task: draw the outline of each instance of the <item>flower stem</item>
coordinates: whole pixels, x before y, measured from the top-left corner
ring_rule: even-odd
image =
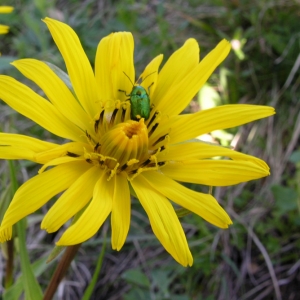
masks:
[[[13,281],[13,270],[14,252],[14,244],[13,239],[8,241],[7,240],[6,246],[7,244],[7,249],[8,257],[6,265],[5,286],[6,290],[7,289],[12,285]]]
[[[66,249],[55,271],[47,288],[44,295],[44,300],[51,300],[53,297],[57,289],[59,284],[63,278],[67,271],[79,248],[80,248],[81,244],[76,244],[78,245],[68,246]]]

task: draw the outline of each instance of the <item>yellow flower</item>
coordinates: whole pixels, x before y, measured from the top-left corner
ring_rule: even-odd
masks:
[[[9,6],[0,6],[0,14],[11,13],[13,11],[13,7]],[[9,30],[9,26],[3,25],[0,24],[0,34],[4,34],[8,33]]]
[[[172,55],[159,72],[159,67],[163,57],[159,55],[150,62],[140,77],[145,79],[141,85],[149,94],[151,101],[151,113],[148,119],[131,116],[129,96],[133,87],[130,81],[135,82],[135,71],[133,61],[134,44],[132,34],[125,32],[114,33],[102,39],[97,50],[94,73],[75,32],[67,25],[47,17],[45,21],[64,59],[72,87],[65,83],[49,64],[33,59],[23,59],[12,63],[17,69],[41,88],[47,97],[48,101],[21,83],[8,76],[0,76],[0,98],[13,108],[54,134],[67,140],[60,145],[17,134],[0,133],[0,157],[6,159],[27,159],[44,165],[39,173],[20,187],[6,212],[0,228],[0,242],[11,238],[13,224],[38,209],[57,194],[64,192],[44,217],[41,227],[49,232],[55,232],[78,212],[78,217],[59,239],[56,245],[71,245],[83,242],[95,235],[107,217],[111,214],[112,248],[120,251],[126,239],[130,223],[130,194],[136,195],[148,216],[154,233],[168,252],[183,266],[192,265],[193,260],[182,228],[171,201],[187,209],[220,228],[226,228],[233,222],[212,195],[192,191],[176,181],[216,186],[231,185],[263,177],[269,174],[269,167],[260,159],[221,147],[207,144],[192,139],[202,134],[215,130],[233,127],[275,114],[272,107],[248,105],[227,105],[191,114],[179,115],[215,69],[229,53],[231,45],[224,39],[199,63],[199,48],[195,39],[188,39],[183,46]],[[220,156],[228,158],[224,160],[212,159]]]

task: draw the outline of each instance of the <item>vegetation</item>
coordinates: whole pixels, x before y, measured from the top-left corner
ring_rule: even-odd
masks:
[[[191,214],[181,218],[194,259],[193,267],[184,268],[179,265],[167,254],[151,231],[148,219],[138,201],[133,198],[131,227],[126,244],[120,252],[111,251],[107,222],[97,236],[82,245],[58,291],[58,299],[82,299],[84,292],[94,273],[107,231],[108,241],[100,274],[95,285],[91,299],[153,299],[157,300],[222,299],[297,299],[300,280],[300,154],[299,144],[300,124],[300,78],[299,68],[300,62],[299,1],[294,0],[238,1],[205,0],[145,1],[126,0],[122,1],[37,0],[7,1],[0,0],[0,5],[12,5],[16,8],[12,15],[0,15],[1,23],[10,25],[10,34],[0,37],[0,72],[14,77],[37,89],[8,63],[19,58],[34,58],[50,62],[65,70],[62,58],[41,19],[47,16],[66,22],[76,31],[90,60],[93,65],[97,45],[101,38],[113,31],[131,31],[135,39],[135,62],[138,75],[155,55],[164,53],[164,60],[190,37],[196,38],[201,47],[202,58],[223,38],[230,40],[233,47],[231,54],[191,103],[186,112],[217,105],[241,103],[275,106],[277,113],[274,117],[226,131],[212,133],[210,137],[212,141],[264,159],[271,167],[271,175],[264,179],[234,186],[213,189],[213,193],[232,218],[234,224],[227,230],[218,229],[208,224],[199,217]],[[40,221],[47,210],[46,206],[35,214],[27,218],[27,242],[30,258],[43,291],[47,286],[58,260],[47,265],[42,264],[53,248],[57,233],[49,234],[40,230]],[[0,130],[4,132],[15,132],[49,140],[58,139],[34,123],[18,114],[1,101],[0,106]],[[12,196],[8,162],[0,161],[0,214],[1,218]],[[38,165],[25,161],[19,161],[16,165],[18,182],[22,183],[38,172]],[[0,276],[4,277],[6,247],[2,246],[2,259]],[[14,276],[15,280],[21,275],[18,258],[16,258]],[[13,292],[5,294],[4,299],[18,299],[14,288]],[[4,278],[1,278],[0,295],[4,290]]]

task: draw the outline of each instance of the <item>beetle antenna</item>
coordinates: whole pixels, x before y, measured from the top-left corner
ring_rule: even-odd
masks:
[[[149,74],[143,79],[142,80],[140,84],[142,84],[145,80],[147,78],[151,75],[155,73],[157,71],[155,71]]]
[[[129,80],[131,83],[133,87],[134,85],[134,84],[131,80],[129,76],[123,71],[123,72],[125,75]]]

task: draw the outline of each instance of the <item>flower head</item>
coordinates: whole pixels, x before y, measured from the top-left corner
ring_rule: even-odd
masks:
[[[12,13],[11,12],[13,11],[13,7],[9,6],[0,6],[0,14]],[[8,33],[9,29],[9,26],[3,25],[0,24],[0,34],[4,34]]]
[[[192,139],[202,134],[218,129],[229,128],[274,114],[274,109],[270,107],[247,105],[228,105],[192,114],[179,115],[215,69],[229,53],[231,45],[224,39],[199,63],[199,48],[195,39],[188,39],[183,46],[172,55],[160,71],[159,69],[163,56],[159,55],[149,63],[135,85],[135,71],[133,61],[134,44],[132,34],[125,32],[114,33],[101,40],[97,50],[94,73],[75,32],[67,25],[47,17],[45,21],[65,61],[71,86],[62,80],[61,72],[47,63],[32,59],[23,59],[12,63],[15,67],[44,91],[48,101],[19,82],[8,76],[0,76],[0,98],[17,111],[56,135],[68,140],[60,145],[17,134],[0,133],[0,142],[0,157],[7,159],[27,159],[42,164],[39,174],[22,185],[16,193],[5,215],[0,228],[0,242],[11,238],[12,225],[27,215],[35,211],[57,194],[63,193],[43,218],[41,227],[49,232],[54,232],[75,215],[80,215],[58,240],[57,245],[71,245],[83,242],[92,237],[111,213],[112,248],[120,250],[126,240],[130,223],[130,196],[133,192],[147,213],[154,233],[169,253],[183,266],[192,265],[192,257],[183,230],[170,200],[198,215],[218,227],[227,228],[231,223],[230,218],[212,195],[192,191],[178,182],[188,182],[213,186],[231,185],[269,175],[269,167],[260,159],[221,147],[207,144]],[[230,158],[225,160],[212,159],[220,156]]]

